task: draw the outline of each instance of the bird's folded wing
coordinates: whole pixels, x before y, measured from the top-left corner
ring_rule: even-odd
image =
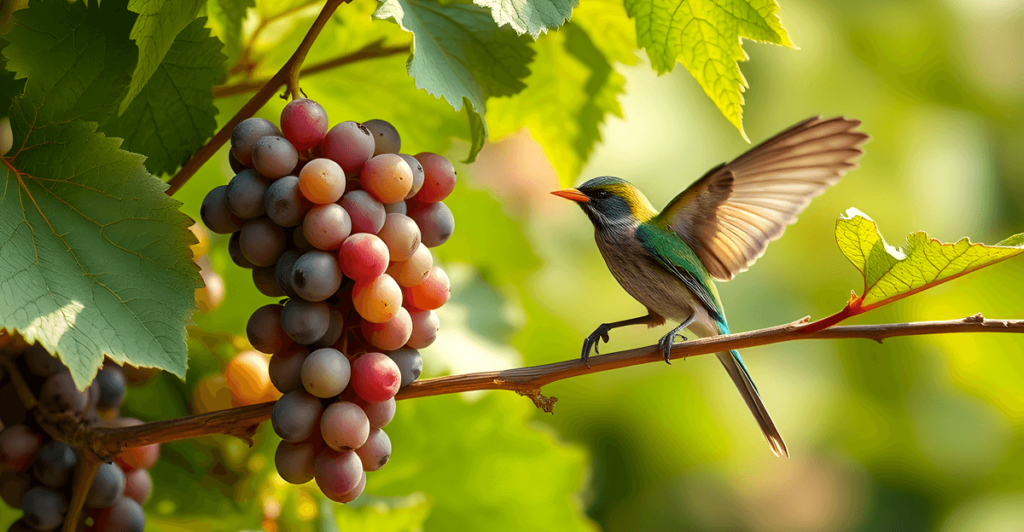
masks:
[[[769,241],[777,239],[812,199],[837,182],[845,173],[854,168],[863,152],[860,147],[870,136],[855,130],[861,121],[837,117],[826,119],[811,117],[789,128],[748,151],[734,160],[713,169],[675,198],[658,216],[657,221],[686,240],[698,255],[711,275],[720,280],[728,280],[748,267],[763,254]]]
[[[716,288],[707,276],[707,272],[696,263],[699,259],[686,243],[671,233],[659,228],[641,225],[636,231],[635,236],[649,256],[653,258],[660,266],[675,276],[703,305],[708,314],[716,321],[724,323],[724,317]]]

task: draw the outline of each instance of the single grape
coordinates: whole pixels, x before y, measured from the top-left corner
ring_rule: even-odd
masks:
[[[9,116],[0,119],[0,156],[6,155],[13,146],[13,134]]]
[[[318,145],[325,135],[329,125],[326,111],[315,101],[308,99],[296,99],[288,103],[282,111],[280,122],[284,136],[294,145],[297,150],[305,150]]]
[[[41,443],[41,435],[32,432],[26,425],[19,425],[6,426],[0,433],[0,469],[11,472],[23,472],[31,466]]]
[[[428,203],[443,201],[454,189],[456,181],[456,173],[452,164],[444,157],[433,153],[423,152],[414,157],[422,164],[424,171],[424,184],[415,197],[417,201]]]
[[[242,227],[244,220],[232,213],[227,202],[227,186],[223,185],[214,188],[206,195],[202,203],[200,213],[203,222],[210,231],[220,234],[228,234],[237,231]]]
[[[411,189],[413,182],[412,170],[402,157],[390,153],[386,153],[371,158],[363,167],[360,173],[360,180],[363,189],[370,193],[374,198],[383,203],[391,203],[403,200]]]
[[[275,265],[275,279],[279,289],[286,295],[290,297],[296,297],[296,292],[291,282],[294,265],[301,254],[298,250],[289,249],[284,252]]]
[[[392,448],[391,441],[385,432],[380,429],[373,429],[369,434],[367,439],[363,446],[359,447],[356,452],[360,459],[363,466],[364,471],[376,471],[382,468],[389,460]]]
[[[22,501],[25,494],[32,486],[32,479],[28,473],[0,472],[0,500],[12,508],[17,509],[22,509]]]
[[[39,394],[39,402],[53,411],[62,412],[84,412],[88,399],[88,395],[77,388],[69,372],[62,372],[50,376],[44,382]]]
[[[139,469],[131,472],[126,475],[126,481],[124,491],[124,495],[134,500],[141,505],[147,501],[152,491],[152,479],[148,471]]]
[[[361,495],[365,488],[367,475],[363,472],[357,485],[351,490],[341,495],[325,495],[333,501],[339,503],[347,503],[353,501]]]
[[[207,312],[218,309],[224,300],[226,289],[223,279],[209,264],[205,259],[200,259],[201,266],[200,275],[204,283],[203,287],[196,289],[197,304],[201,312]]]
[[[282,348],[291,343],[284,331],[281,324],[281,317],[283,309],[282,305],[276,304],[268,304],[254,311],[247,323],[246,331],[248,339],[255,349],[264,353],[270,354],[279,352]]]
[[[369,421],[362,408],[351,402],[343,401],[331,404],[324,411],[320,424],[321,435],[327,445],[333,449],[340,451],[359,448],[365,443],[370,431]]]
[[[62,442],[56,441],[51,441],[40,448],[36,456],[33,467],[33,473],[40,483],[50,488],[60,488],[67,484],[77,462],[77,455],[74,448]]]
[[[427,311],[419,311],[411,312],[412,329],[412,333],[407,343],[407,346],[414,349],[422,349],[432,344],[436,340],[439,330],[439,319],[437,315],[433,310]]]
[[[298,184],[298,177],[288,175],[272,183],[265,196],[265,206],[268,217],[278,225],[284,227],[294,227],[300,225],[305,214],[312,208],[313,204],[301,194]]]
[[[304,346],[293,344],[272,356],[269,363],[269,376],[272,383],[279,392],[286,394],[302,388],[301,372],[302,366],[309,354],[309,350]]]
[[[231,153],[237,161],[248,167],[253,167],[252,154],[255,144],[265,136],[276,136],[281,134],[277,126],[268,120],[254,117],[242,121],[233,129],[231,137]]]
[[[227,204],[233,214],[245,219],[255,218],[266,214],[264,197],[270,182],[254,170],[246,169],[233,177],[229,182],[226,189]]]
[[[404,287],[410,287],[418,285],[424,282],[428,277],[433,266],[433,258],[431,252],[425,245],[421,244],[407,261],[390,263],[386,273],[393,276],[398,283]]]
[[[282,396],[273,407],[271,418],[272,425],[275,431],[284,441],[299,442],[310,437],[317,428],[323,409],[320,400],[304,390],[297,390]]]
[[[248,167],[241,163],[235,156],[233,152],[229,150],[228,158],[229,166],[235,174],[239,173],[247,169]]]
[[[330,322],[329,306],[323,302],[311,302],[296,298],[291,298],[285,305],[281,315],[282,328],[288,336],[298,343],[304,345],[310,345],[322,338],[327,332]]]
[[[366,127],[353,121],[346,121],[336,125],[329,130],[320,144],[322,156],[335,161],[343,168],[346,173],[357,173],[372,156],[375,149],[374,137]]]
[[[34,375],[45,378],[57,373],[66,369],[57,357],[51,354],[44,348],[40,345],[36,344],[29,347],[24,351],[24,360],[30,372]]]
[[[319,205],[311,209],[306,215],[302,225],[302,232],[307,242],[317,249],[326,250],[337,250],[349,236],[352,228],[351,220],[347,212],[341,205],[334,203],[329,203],[324,205]]]
[[[362,407],[369,420],[372,429],[378,429],[388,425],[394,417],[397,405],[397,401],[393,398],[380,402],[366,402],[357,398],[356,402]]]
[[[330,312],[330,324],[323,338],[314,343],[313,347],[319,348],[328,347],[332,347],[340,338],[344,329],[344,320],[343,315],[340,311],[332,309]]]
[[[124,492],[126,485],[126,474],[114,463],[103,463],[98,467],[92,484],[86,496],[85,505],[90,508],[106,508],[112,506],[120,495]]]
[[[306,391],[319,398],[329,398],[339,395],[349,384],[351,372],[351,368],[348,358],[338,350],[331,348],[321,348],[312,352],[303,363],[301,370],[301,381]]]
[[[137,469],[143,469],[147,470],[153,467],[159,459],[160,451],[160,443],[143,446],[128,448],[115,458],[115,462],[126,472],[133,471]],[[143,422],[135,418],[127,417],[119,417],[108,422],[108,426],[119,427],[128,427],[141,425]]]
[[[252,277],[253,283],[261,294],[271,297],[281,297],[285,295],[277,283],[274,266],[258,268],[252,269]]]
[[[281,440],[275,453],[275,464],[278,474],[287,482],[294,484],[303,484],[313,479],[314,475],[316,455],[316,448],[312,443],[306,442],[293,443]]]
[[[271,400],[275,397],[269,374],[269,360],[266,355],[254,350],[249,350],[241,352],[229,361],[224,370],[225,379],[235,401],[240,406],[249,405]]]
[[[360,325],[364,338],[376,348],[385,351],[392,351],[400,348],[408,342],[412,333],[412,322],[409,312],[402,307],[396,313],[393,318],[383,323],[374,323],[364,320]]]
[[[143,532],[145,525],[145,514],[139,503],[128,497],[119,497],[112,506],[100,511],[96,519],[96,532]]]
[[[316,204],[327,204],[339,201],[346,189],[346,176],[341,167],[333,160],[326,158],[317,158],[308,162],[298,174],[300,190],[307,199]]]
[[[408,348],[401,348],[387,353],[387,356],[393,360],[400,370],[401,376],[401,382],[400,387],[404,387],[410,384],[419,378],[422,371],[423,365],[421,355],[416,349]]]
[[[357,281],[367,281],[375,279],[385,272],[390,260],[390,252],[388,246],[382,239],[375,235],[367,233],[357,233],[352,235],[342,243],[339,253],[340,267],[345,276]]]
[[[298,162],[298,154],[296,148],[285,138],[278,136],[266,136],[257,141],[252,152],[253,167],[263,176],[271,180],[278,179],[287,175],[293,170]]]
[[[385,223],[378,235],[387,245],[390,255],[390,260],[397,262],[405,261],[411,258],[421,244],[421,233],[416,221],[403,214],[393,213],[387,215]]]
[[[403,289],[403,295],[405,303],[409,308],[417,310],[435,310],[445,304],[450,297],[451,291],[448,276],[441,268],[435,266],[431,268],[430,273],[425,281],[417,285]]]
[[[353,303],[356,310],[363,319],[376,323],[382,323],[391,319],[402,305],[402,292],[400,286],[386,273],[370,281],[357,281],[353,288]]]
[[[325,251],[316,250],[305,253],[296,260],[292,272],[291,284],[298,296],[309,301],[322,301],[333,295],[339,289],[342,279],[342,274],[337,260],[333,254]]]
[[[372,119],[362,123],[371,133],[375,141],[374,157],[381,154],[395,154],[400,151],[401,143],[400,137],[395,127],[390,123],[380,119]]]
[[[228,251],[231,259],[236,265],[242,268],[251,269],[257,267],[245,258],[241,250],[240,243],[241,231],[237,231],[231,234],[228,246]]]
[[[407,205],[405,200],[391,203],[385,205],[385,213],[390,214],[394,213],[406,215],[407,213]]]
[[[387,213],[383,205],[367,192],[363,190],[355,190],[349,192],[342,198],[341,203],[350,216],[352,227],[352,233],[369,233],[376,234],[383,227]]]
[[[425,179],[425,175],[423,166],[414,156],[407,154],[399,154],[411,167],[413,179],[413,183],[411,189],[404,199],[410,199],[418,193],[422,187]]]
[[[227,384],[226,378],[221,374],[214,374],[203,378],[196,385],[193,391],[192,398],[192,405],[194,413],[199,414],[231,409],[234,405],[234,400]]]
[[[241,231],[239,245],[243,255],[248,261],[255,265],[264,267],[274,265],[285,249],[285,240],[283,230],[267,218],[257,218],[247,222]]]
[[[381,402],[393,397],[399,390],[401,383],[401,372],[396,363],[389,357],[381,353],[370,352],[362,355],[352,362],[351,377],[351,383],[353,391],[364,400],[370,402]]]
[[[324,448],[318,455],[316,459],[314,477],[318,486],[324,494],[330,498],[340,497],[356,488],[360,482],[363,475],[362,464],[357,454],[353,451],[340,452],[330,448]]]
[[[35,530],[44,532],[56,529],[62,523],[64,514],[67,510],[67,500],[64,495],[52,489],[40,485],[27,491],[22,499],[23,519]]]
[[[453,234],[455,222],[454,217],[448,207],[442,202],[434,203],[418,203],[411,209],[408,216],[415,221],[422,233],[422,243],[428,247],[436,247],[446,242]]]

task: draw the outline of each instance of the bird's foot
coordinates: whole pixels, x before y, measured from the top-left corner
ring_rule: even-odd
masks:
[[[600,354],[598,346],[602,339],[606,344],[610,340],[608,332],[612,329],[608,324],[601,324],[597,329],[584,340],[581,359],[589,367],[588,361],[591,349],[593,349],[595,353]]]
[[[671,332],[660,339],[658,345],[663,354],[666,363],[671,364],[671,352],[675,339],[678,337],[682,343],[688,339],[683,335],[677,332],[678,328]]]

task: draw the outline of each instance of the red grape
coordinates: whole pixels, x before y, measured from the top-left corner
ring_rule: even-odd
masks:
[[[378,402],[385,401],[393,397],[398,392],[401,382],[401,376],[400,369],[394,361],[384,354],[371,352],[360,356],[352,364],[352,372],[351,385],[354,392],[365,401],[372,402]]]
[[[343,168],[346,173],[357,173],[362,167],[373,155],[375,148],[374,138],[367,128],[352,121],[347,121],[338,124],[331,128],[323,139],[320,144],[322,156],[335,161]]]
[[[417,285],[403,289],[403,295],[406,305],[413,309],[420,310],[435,310],[445,304],[450,297],[450,284],[447,274],[440,268],[435,266],[431,268],[430,273],[425,281]]]
[[[297,150],[306,150],[319,144],[327,132],[329,123],[326,111],[315,101],[308,99],[297,99],[288,103],[282,111],[280,122],[284,136],[294,145]]]
[[[433,153],[423,152],[414,157],[422,164],[424,171],[424,182],[422,187],[415,196],[416,201],[431,203],[441,201],[447,197],[454,189],[456,181],[456,173],[452,164],[444,157]]]
[[[349,214],[352,225],[352,233],[378,233],[385,223],[386,213],[384,206],[367,192],[362,190],[356,190],[348,193],[341,199],[341,204]]]
[[[124,495],[134,500],[141,505],[147,501],[152,491],[152,479],[148,471],[139,469],[131,472],[127,474]]]
[[[361,461],[354,451],[341,452],[325,447],[316,458],[314,477],[318,486],[327,497],[337,499],[356,488],[363,477],[363,471]]]
[[[342,243],[339,253],[339,258],[344,275],[357,281],[368,281],[376,278],[385,272],[388,266],[390,258],[389,248],[383,240],[375,235],[367,233],[358,233],[351,236]]]
[[[5,471],[16,472],[24,471],[30,467],[41,444],[41,435],[33,433],[26,425],[14,425],[4,428],[0,433],[0,469]]]

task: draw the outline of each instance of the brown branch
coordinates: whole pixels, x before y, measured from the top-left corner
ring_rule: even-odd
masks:
[[[293,55],[281,68],[205,145],[198,150],[168,182],[169,186],[166,193],[171,196],[186,182],[228,141],[235,126],[243,120],[250,117],[271,99],[278,89],[292,78],[297,79],[297,73],[301,68],[303,60],[317,37],[340,4],[351,0],[327,0],[319,15]]]
[[[87,496],[99,466],[104,462],[88,449],[81,453],[81,458],[75,476],[74,484],[72,490],[72,495],[62,528],[62,532],[76,532],[79,527],[80,516]]]
[[[562,379],[641,364],[663,362],[663,355],[655,345],[590,357],[588,366],[578,359],[537,366],[442,377],[414,382],[401,390],[396,398],[400,400],[478,390],[509,390],[531,398],[538,407],[550,412],[556,399],[542,396],[540,387]],[[676,359],[795,340],[816,339],[868,339],[880,342],[891,337],[955,333],[1005,332],[1024,333],[1024,320],[988,320],[979,315],[957,320],[854,326],[839,326],[809,334],[800,331],[809,322],[807,318],[788,324],[749,332],[690,340],[672,347],[672,358]],[[274,403],[264,403],[246,407],[176,419],[120,428],[95,428],[87,430],[86,445],[100,456],[113,456],[126,448],[214,434],[250,435],[256,426],[269,417]]]
[[[318,73],[345,65],[369,59],[380,58],[403,53],[408,53],[410,48],[409,44],[398,46],[384,46],[381,39],[352,52],[327,60],[316,63],[302,69],[299,73],[300,77]],[[252,92],[266,85],[270,80],[256,80],[218,86],[213,89],[214,98],[219,98]]]

